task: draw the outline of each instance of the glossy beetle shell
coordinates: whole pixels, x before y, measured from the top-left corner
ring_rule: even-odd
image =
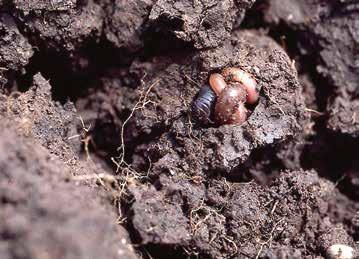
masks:
[[[254,104],[258,101],[259,95],[259,94],[256,89],[257,84],[254,78],[248,73],[238,68],[231,67],[229,68],[224,69],[222,74],[224,78],[228,78],[228,80],[229,80],[241,83],[245,88],[247,92],[247,101],[245,101],[249,104]]]
[[[213,113],[216,100],[217,97],[215,93],[211,88],[210,86],[206,85],[201,88],[199,93],[197,97],[192,106],[192,110],[195,117],[201,122],[205,124],[211,123],[210,119]]]
[[[241,124],[247,120],[247,109],[245,105],[253,105],[259,100],[259,94],[256,89],[257,83],[251,75],[243,70],[233,67],[223,69],[222,74],[216,73],[211,74],[209,78],[209,86],[202,87],[197,98],[194,102],[192,108],[196,118],[203,123],[212,123],[211,117],[215,117],[215,121],[219,124]]]
[[[215,109],[215,118],[218,123],[223,124],[242,124],[247,118],[247,110],[244,105],[244,102],[246,98],[246,90],[240,85],[236,84],[228,87],[222,91],[218,98],[216,102]]]
[[[213,91],[219,96],[222,91],[227,87],[227,83],[225,82],[224,77],[220,74],[216,73],[212,73],[214,74],[211,74],[209,79],[209,83]]]

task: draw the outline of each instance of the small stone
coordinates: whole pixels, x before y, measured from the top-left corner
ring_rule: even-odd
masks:
[[[346,245],[340,244],[334,244],[327,249],[327,258],[330,259],[350,259],[354,258],[354,249],[351,247]]]

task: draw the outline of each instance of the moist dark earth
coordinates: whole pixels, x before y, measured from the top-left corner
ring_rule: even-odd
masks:
[[[2,129],[0,133],[0,259],[37,258],[252,258],[273,259],[296,258],[329,258],[327,249],[336,243],[354,248],[353,259],[359,256],[359,3],[354,0],[190,0],[103,0],[0,0],[0,117]],[[237,67],[249,73],[256,81],[260,96],[258,103],[250,107],[248,120],[242,125],[201,124],[193,114],[192,105],[201,87],[208,84],[209,75],[229,67]]]

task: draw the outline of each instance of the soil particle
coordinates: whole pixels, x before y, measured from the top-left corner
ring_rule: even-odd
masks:
[[[39,141],[44,146],[57,156],[70,159],[71,158],[65,156],[69,153],[70,145],[64,145],[62,150],[58,150],[58,146],[62,146],[64,140],[72,134],[77,134],[76,124],[74,123],[75,119],[75,108],[70,102],[63,106],[58,103],[52,102],[51,91],[51,87],[48,81],[39,73],[33,77],[33,85],[29,90],[24,93],[13,93],[11,96],[7,97],[7,101],[4,105],[4,109],[6,109],[2,116],[10,118],[12,117],[23,129],[22,131],[23,135],[33,137]],[[77,141],[77,146],[78,148],[79,141]]]
[[[269,23],[278,25],[280,22],[284,22],[292,26],[298,26],[296,27],[305,26],[306,22],[314,21],[318,22],[323,14],[327,14],[329,6],[326,4],[319,5],[317,0],[308,0],[299,2],[294,0],[286,0],[285,2],[276,0],[269,0],[268,3],[268,8],[264,14],[264,19]]]
[[[40,13],[44,11],[67,11],[71,9],[72,8],[76,7],[76,0],[67,0],[53,1],[43,0],[37,1],[17,0],[12,0],[13,4],[17,10],[21,11],[24,15],[27,15],[31,13],[31,12],[36,13]]]
[[[342,226],[334,224],[328,216],[329,203],[335,200],[336,194],[332,193],[334,187],[332,183],[318,177],[315,171],[294,171],[282,173],[269,187],[261,187],[254,183],[232,183],[221,180],[208,179],[210,187],[203,185],[197,185],[187,179],[182,179],[177,176],[171,176],[161,177],[155,186],[162,186],[156,190],[152,187],[145,188],[133,187],[131,190],[135,198],[131,211],[133,225],[143,243],[164,244],[170,244],[184,247],[189,251],[195,251],[210,258],[225,258],[229,256],[254,258],[257,254],[262,258],[275,258],[276,254],[288,254],[298,258],[314,252],[318,255],[323,255],[328,245],[335,243],[341,243],[355,246],[352,238]],[[201,200],[183,206],[191,196]],[[318,230],[317,235],[313,235],[313,228]],[[292,248],[288,249],[289,242]],[[177,232],[182,229],[181,233]]]
[[[152,74],[156,70],[161,70],[168,62],[161,62],[160,65],[156,65],[155,62],[141,62],[134,61],[132,65],[129,69],[114,69],[98,80],[92,83],[93,87],[86,93],[85,98],[79,98],[76,104],[86,125],[93,125],[91,129],[92,142],[98,155],[104,154],[107,156],[108,152],[112,155],[117,155],[117,148],[122,145],[120,136],[123,123],[128,117],[139,98],[141,91],[143,92],[145,85],[143,78],[145,73]],[[135,122],[131,119],[125,129],[125,144],[133,142],[130,146],[135,147],[134,142],[137,142],[139,137],[138,130],[133,128]],[[139,128],[144,128],[147,133],[151,132],[147,125],[138,121],[140,124]],[[146,113],[146,109],[141,109],[141,111]]]
[[[350,135],[354,137],[359,137],[359,101],[348,96],[348,94],[344,94],[344,96],[337,96],[334,100],[330,105],[329,109],[330,115],[328,122],[328,127],[333,130],[341,133]]]
[[[280,246],[276,248],[271,248],[267,250],[261,255],[260,254],[259,258],[264,259],[283,259],[288,258],[299,259],[304,258],[302,255],[301,251],[298,249],[289,248],[288,246]],[[324,258],[322,257],[316,257],[319,258]]]
[[[188,220],[181,212],[180,214],[182,204],[181,197],[176,197],[176,195],[172,193],[168,195],[157,192],[154,187],[135,188],[130,192],[134,197],[135,201],[132,207],[133,215],[132,223],[135,229],[138,231],[141,238],[141,244],[158,243],[165,245],[172,244],[185,243],[189,241],[190,237],[188,225]]]
[[[103,19],[103,11],[101,7],[93,1],[78,1],[69,0],[65,1],[56,1],[56,4],[51,1],[41,1],[40,5],[37,1],[15,1],[14,5],[16,9],[15,14],[18,18],[23,29],[35,45],[58,51],[72,52],[83,45],[87,41],[94,39],[98,39],[102,31]]]
[[[124,258],[137,258],[130,245],[126,231],[121,227],[112,223],[116,217],[113,212],[101,204],[101,202],[88,187],[75,184],[66,180],[71,176],[70,168],[37,143],[15,134],[17,126],[10,127],[5,128],[0,132],[0,148],[2,154],[0,160],[1,175],[0,180],[0,233],[2,245],[0,247],[1,258],[116,258],[120,255]]]
[[[187,42],[191,42],[195,48],[200,49],[219,46],[223,42],[228,39],[236,17],[243,17],[246,9],[250,8],[254,1],[252,0],[237,0],[213,1],[209,0],[199,1],[184,1],[160,0],[155,3],[151,11],[149,18],[150,23],[158,30],[162,30],[173,33],[177,38]]]
[[[20,32],[13,18],[6,14],[0,14],[0,87],[2,87],[7,81],[6,77],[9,72],[20,71],[23,69],[26,64],[28,64],[29,60],[33,54],[32,46],[29,43],[27,39]]]
[[[299,40],[298,45],[302,54],[314,56],[313,62],[315,62],[317,73],[323,77],[326,81],[322,88],[327,88],[332,87],[333,96],[329,96],[327,110],[330,117],[327,125],[329,129],[354,136],[358,136],[359,123],[356,119],[356,115],[359,111],[359,107],[356,103],[356,98],[358,95],[359,69],[358,60],[359,34],[358,36],[359,26],[357,16],[359,12],[359,4],[354,1],[329,1],[319,4],[317,0],[295,1],[287,0],[283,5],[283,1],[271,0],[268,9],[265,13],[265,18],[267,22],[276,24],[282,22],[294,30],[299,32]]]
[[[19,31],[14,20],[11,16],[4,14],[0,14],[0,30],[1,34],[0,53],[0,65],[1,69],[21,70],[29,61],[29,60],[33,54],[33,51],[31,46],[27,40]]]
[[[359,122],[356,118],[359,109],[359,105],[356,99],[359,92],[359,54],[358,50],[359,46],[359,25],[357,15],[359,12],[359,6],[358,4],[356,14],[344,13],[342,17],[333,17],[324,23],[315,27],[314,31],[319,39],[320,38],[331,40],[327,43],[318,42],[323,49],[320,53],[320,57],[323,63],[322,65],[318,66],[318,72],[330,80],[329,82],[335,86],[335,93],[336,97],[328,103],[328,109],[330,117],[328,124],[328,128],[337,131],[354,136],[359,136]]]
[[[321,248],[325,251],[332,245],[334,244],[338,244],[351,245],[353,240],[343,228],[344,227],[339,224],[332,229],[328,229],[328,231],[320,236],[318,241]]]
[[[143,47],[143,34],[146,28],[145,24],[147,21],[154,1],[152,0],[131,1],[123,0],[117,0],[110,4],[106,1],[107,4],[105,8],[106,14],[104,33],[107,39],[117,47],[121,48],[125,48],[131,51],[136,51]]]
[[[2,101],[0,106],[1,108],[0,116],[5,126],[7,121],[15,122],[18,134],[27,138],[34,139],[51,153],[70,166],[72,175],[92,174],[105,172],[99,166],[95,165],[91,159],[82,159],[81,151],[84,143],[88,136],[86,130],[89,125],[82,125],[80,118],[76,114],[76,110],[71,101],[64,105],[53,101],[51,95],[51,87],[48,81],[39,73],[34,76],[32,85],[29,90],[24,93],[14,92],[9,96],[1,96]]]
[[[299,79],[300,83],[303,88],[303,94],[305,98],[305,102],[306,108],[308,108],[315,111],[318,111],[318,106],[316,96],[316,90],[315,85],[311,79],[308,74],[301,74],[299,77]],[[319,113],[314,113],[313,116],[314,117],[317,115],[322,115]]]

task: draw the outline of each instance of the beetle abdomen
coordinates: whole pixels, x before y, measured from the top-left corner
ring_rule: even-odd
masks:
[[[193,113],[197,119],[201,122],[205,124],[207,124],[211,122],[211,117],[213,113],[215,101],[216,101],[216,95],[214,91],[212,90],[210,86],[206,85],[201,88],[199,93],[192,106],[192,109]]]

